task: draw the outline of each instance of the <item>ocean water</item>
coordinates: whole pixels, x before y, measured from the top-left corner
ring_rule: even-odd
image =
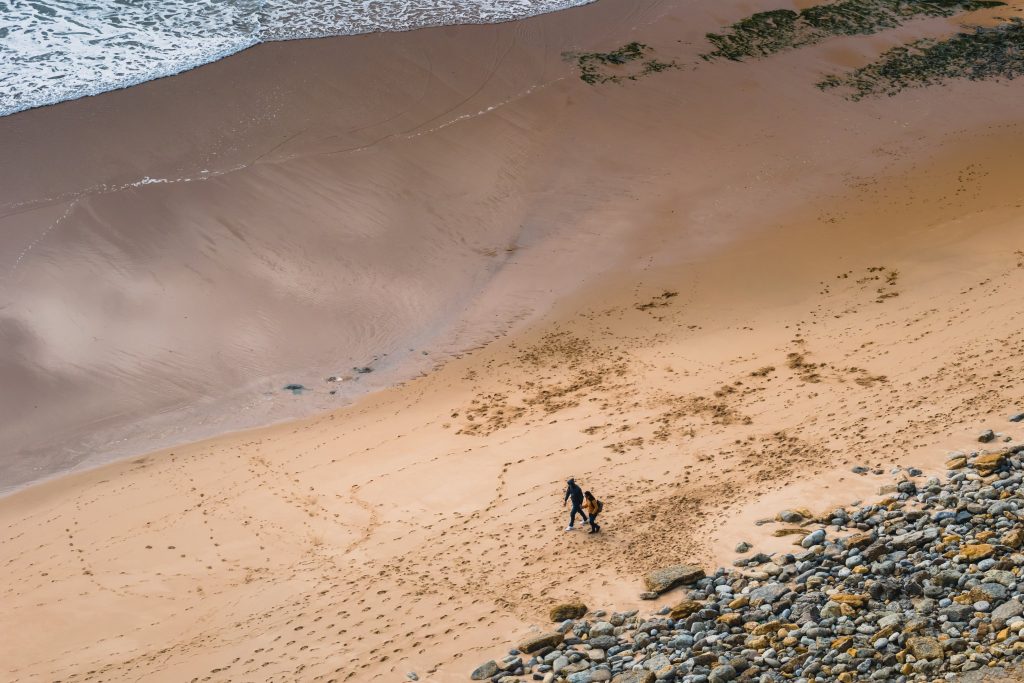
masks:
[[[585,4],[591,0],[98,0],[0,0],[0,116],[31,108],[112,90],[171,75],[224,57],[262,42],[411,29],[427,26],[467,23],[496,23]]]

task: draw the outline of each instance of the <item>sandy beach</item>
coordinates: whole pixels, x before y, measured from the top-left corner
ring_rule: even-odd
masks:
[[[1017,80],[963,80],[855,101],[814,86],[823,76],[866,64],[900,41],[954,33],[965,17],[920,19],[874,35],[844,36],[753,61],[704,60],[706,36],[770,3],[604,1],[518,22],[263,45],[178,76],[0,119],[0,308],[2,441],[0,520],[5,681],[400,681],[456,681],[546,621],[550,605],[570,598],[617,609],[651,609],[639,599],[644,571],[677,562],[728,566],[741,539],[768,553],[792,544],[753,524],[789,506],[821,509],[876,497],[895,466],[938,472],[950,450],[969,448],[986,427],[1023,440],[1024,427],[1005,418],[1024,409],[1019,373],[1024,346],[1024,211],[1019,188],[1024,146],[1024,105]],[[572,54],[612,50],[637,40],[675,67],[621,82],[584,83]],[[562,482],[572,474],[606,502],[602,534],[563,533]],[[974,13],[978,22],[1020,13],[1013,5]],[[853,466],[878,468],[887,474],[856,476]]]

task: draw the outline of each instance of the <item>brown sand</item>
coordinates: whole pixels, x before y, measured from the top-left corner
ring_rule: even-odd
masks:
[[[203,182],[151,185],[81,198],[75,212],[7,270],[4,339],[24,339],[2,373],[40,404],[4,393],[5,438],[38,445],[48,429],[58,444],[162,410],[168,431],[185,415],[211,414],[210,427],[237,425],[235,402],[193,402],[258,378],[358,362],[376,349],[415,348],[392,372],[415,372],[412,358],[428,343],[449,351],[501,337],[425,376],[314,417],[174,448],[31,487],[0,501],[4,574],[0,654],[12,680],[399,680],[409,670],[430,681],[457,681],[542,619],[550,602],[578,595],[593,607],[636,608],[641,572],[676,560],[728,563],[739,539],[769,550],[787,547],[752,522],[789,506],[825,507],[865,499],[890,478],[850,474],[852,465],[940,467],[946,449],[971,446],[974,433],[987,426],[1024,438],[1004,417],[1024,402],[1016,376],[1024,346],[1024,244],[1018,172],[1024,153],[1024,111],[1014,83],[962,83],[854,104],[816,90],[813,81],[858,50],[864,60],[894,38],[845,39],[760,62],[675,70],[623,85],[586,87],[557,56],[564,49],[612,48],[637,38],[682,61],[701,52],[701,34],[752,9],[732,3],[638,4],[611,1],[522,23],[263,47],[167,81],[11,118],[29,139],[62,119],[95,126],[89,143],[54,139],[71,159],[51,175],[30,163],[12,197],[58,196],[98,177],[113,185],[129,165],[194,173],[205,135],[243,110],[256,121],[223,148],[224,163],[246,167]],[[602,535],[565,534],[560,482],[572,473],[607,503]],[[34,235],[68,207],[46,202],[4,218],[4,234]],[[84,351],[68,309],[94,324],[98,351]],[[257,418],[279,417],[295,407],[276,396]],[[251,99],[266,91],[281,94],[275,117]],[[124,134],[102,117],[82,123],[85,113],[123,116]],[[949,22],[920,22],[909,33],[949,30]],[[150,123],[165,145],[146,142],[139,116]],[[104,134],[125,140],[100,156]],[[355,104],[344,89],[359,86],[368,94]],[[427,328],[414,347],[405,333]]]

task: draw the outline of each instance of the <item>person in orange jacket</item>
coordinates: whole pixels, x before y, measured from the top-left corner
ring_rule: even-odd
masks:
[[[586,514],[588,519],[584,521],[589,521],[591,528],[589,533],[596,533],[600,531],[601,527],[595,522],[596,518],[603,509],[603,503],[595,498],[590,491],[584,491],[584,500],[582,505],[582,509]]]

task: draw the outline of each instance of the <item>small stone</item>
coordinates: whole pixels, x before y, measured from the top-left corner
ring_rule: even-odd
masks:
[[[649,601],[658,599],[659,595],[657,592],[648,591],[640,593],[639,597],[641,600],[645,600]]]
[[[1002,544],[1014,549],[1019,549],[1023,543],[1024,545],[1024,529],[1016,528],[1009,531],[1002,536],[1001,541]]]
[[[1017,413],[1009,417],[1009,421],[1015,423],[1024,421],[1024,412],[1020,412],[1022,413]]]
[[[581,618],[587,613],[588,609],[586,605],[578,601],[573,602],[561,603],[551,608],[549,615],[552,622],[562,622],[568,619],[577,619]]]
[[[962,547],[960,550],[960,555],[969,562],[976,562],[990,557],[994,552],[994,546],[987,544],[976,544]]]
[[[822,529],[818,529],[805,537],[800,544],[803,548],[811,548],[812,546],[819,545],[826,539],[826,532]]]
[[[546,647],[553,647],[561,643],[564,637],[562,633],[556,632],[551,632],[532,636],[522,641],[517,647],[518,650],[526,654],[531,654]]]
[[[836,603],[848,605],[855,608],[861,608],[865,606],[869,599],[869,596],[865,595],[842,593],[837,593],[830,596],[831,600]]]
[[[944,656],[943,647],[937,639],[929,637],[913,637],[908,639],[907,643],[908,649],[915,658],[922,660],[942,660]]]
[[[704,603],[693,600],[685,600],[672,607],[668,617],[674,620],[684,619],[698,611],[704,607]]]
[[[989,429],[982,432],[979,436],[977,440],[982,443],[987,443],[993,441],[995,437],[994,430]]]
[[[752,548],[751,544],[745,541],[741,541],[735,548],[735,552],[740,554],[748,552]]]
[[[777,514],[776,521],[792,524],[797,524],[802,522],[811,516],[809,514],[805,516],[802,511],[784,510]]]
[[[663,654],[657,654],[645,660],[643,666],[650,671],[656,672],[667,667],[671,667],[671,662],[667,656]]]
[[[993,610],[991,614],[992,624],[994,628],[999,629],[1006,625],[1012,619],[1024,615],[1024,605],[1016,597],[1000,605]]]
[[[654,683],[656,677],[653,672],[646,670],[633,670],[631,671],[623,672],[615,675],[612,680],[612,683]]]
[[[956,470],[964,468],[967,464],[967,459],[966,455],[957,455],[947,460],[945,464],[946,469],[951,470]]]
[[[737,672],[735,668],[728,664],[724,664],[713,669],[708,676],[708,683],[727,683],[736,678]]]
[[[775,602],[789,591],[788,587],[782,584],[776,583],[770,583],[751,590],[749,596],[751,603],[766,603],[771,604]]]
[[[412,681],[417,681],[420,679],[419,678],[416,672],[408,672],[406,675],[409,680]]]

